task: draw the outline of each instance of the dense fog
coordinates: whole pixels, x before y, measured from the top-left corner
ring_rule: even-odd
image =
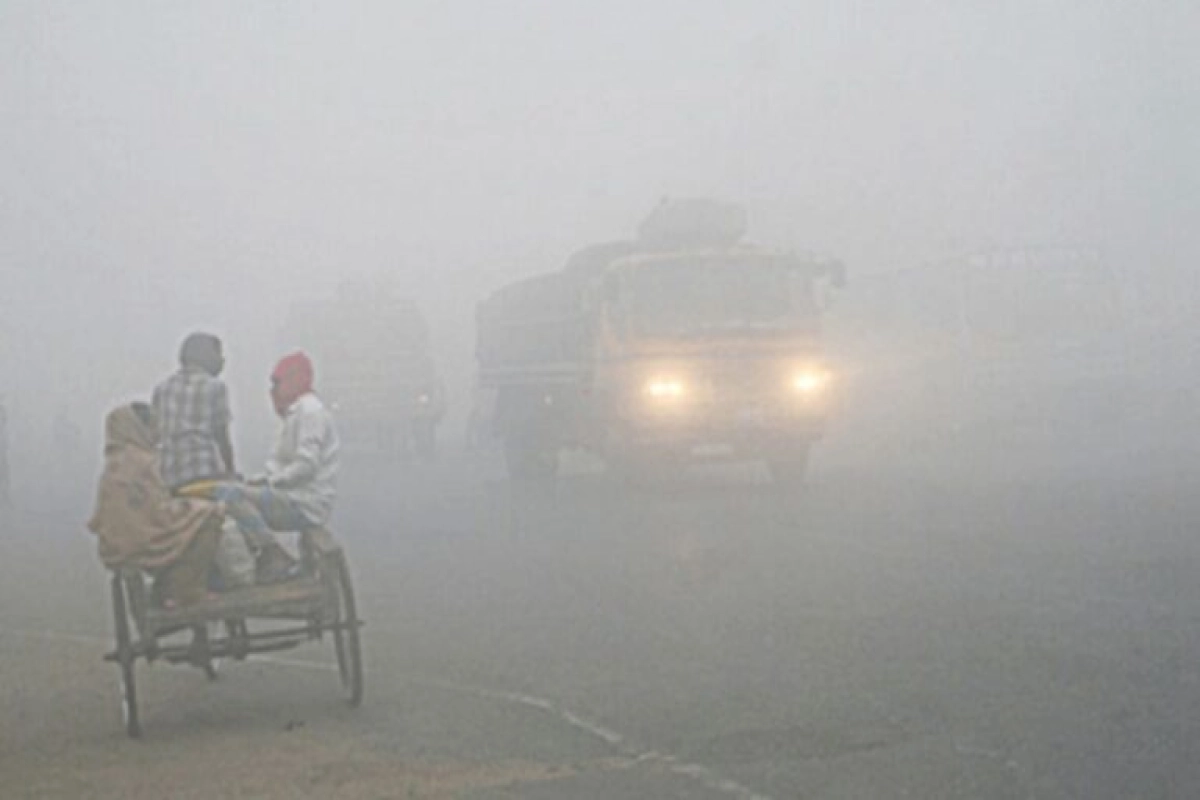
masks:
[[[352,7],[122,4],[80,8],[70,4],[7,2],[2,11],[3,306],[5,394],[12,408],[14,437],[40,449],[59,407],[81,427],[94,452],[101,412],[114,401],[138,394],[172,366],[178,341],[191,329],[211,328],[226,338],[242,443],[256,447],[268,417],[260,391],[285,310],[293,298],[319,296],[348,275],[388,273],[420,297],[460,406],[470,375],[473,304],[506,278],[555,268],[577,246],[626,233],[664,195],[711,195],[746,203],[754,240],[838,254],[859,274],[905,267],[990,246],[1083,242],[1138,259],[1134,272],[1157,282],[1159,270],[1190,268],[1198,191],[1194,149],[1196,61],[1188,40],[1197,12],[1187,3],[963,5],[714,3],[520,4],[364,3]]]
[[[396,363],[375,309],[394,301],[431,356],[410,402],[445,404],[435,465],[346,448],[338,522],[364,575],[364,604],[379,622],[376,658],[387,664],[549,698],[642,742],[716,767],[706,790],[730,775],[770,797],[821,786],[746,766],[763,754],[792,765],[829,754],[804,722],[823,713],[919,738],[954,727],[953,754],[995,753],[996,782],[944,784],[925,796],[1010,796],[994,788],[1015,780],[1012,797],[1105,796],[1151,785],[1149,796],[1187,796],[1200,776],[1157,782],[1172,765],[1199,764],[1184,720],[1157,739],[1163,708],[1199,703],[1187,676],[1157,673],[1156,647],[1191,652],[1186,565],[1200,416],[1200,310],[1199,5],[1188,2],[786,2],[611,2],[99,3],[0,0],[0,385],[14,516],[1,517],[13,542],[39,538],[21,519],[48,525],[38,568],[71,567],[92,600],[105,590],[82,529],[102,464],[103,416],[117,404],[144,398],[175,369],[182,338],[201,329],[223,339],[238,461],[250,473],[265,459],[278,425],[267,391],[272,365],[296,346],[314,354],[318,379],[359,380],[346,363]],[[814,254],[847,272],[817,289],[826,373],[787,376],[802,390],[831,376],[836,398],[805,489],[772,494],[759,468],[683,474],[630,492],[603,481],[595,454],[564,453],[557,489],[506,481],[500,448],[477,440],[495,412],[477,365],[477,308],[503,285],[560,269],[581,247],[630,239],[662,199],[700,197],[740,204],[752,243],[770,252]],[[1037,717],[1010,710],[1026,684],[974,705],[968,673],[1000,652],[1028,654],[1065,629],[1080,637],[1066,662],[1031,673],[1110,697],[1157,698],[1103,718],[1116,727],[1061,745],[1080,760],[1040,766],[1014,742],[1022,730],[1060,744],[1090,725],[1090,700]],[[695,745],[682,733],[714,720],[793,732],[792,750],[719,738]],[[776,709],[772,698],[805,696],[816,685],[847,696],[837,708]],[[818,640],[828,662],[806,663],[813,685],[783,667]],[[6,625],[37,592],[0,594],[0,646]],[[1105,625],[1133,637],[1144,612],[1163,639],[1128,644]],[[1168,742],[1175,749],[1133,764],[1134,741]],[[911,606],[922,620],[877,631],[874,621]],[[969,726],[939,685],[1000,730]],[[818,632],[794,633],[809,609],[827,601]],[[689,391],[670,374],[647,389],[664,397]],[[848,532],[865,536],[861,549],[819,551]],[[879,670],[838,684],[843,669],[866,660]],[[969,656],[955,652],[958,634],[987,638]],[[1129,549],[1143,536],[1163,547],[1141,561]],[[1145,694],[1120,682],[1134,671],[1154,687]],[[829,796],[887,796],[860,784]],[[1005,613],[1018,596],[1044,605]],[[452,576],[461,597],[424,568]]]

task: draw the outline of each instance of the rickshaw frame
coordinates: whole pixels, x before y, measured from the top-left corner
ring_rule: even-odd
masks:
[[[136,568],[112,569],[110,583],[114,621],[115,649],[103,657],[118,665],[121,674],[122,710],[127,735],[134,738],[141,735],[135,664],[140,659],[198,666],[211,680],[217,678],[217,663],[222,659],[245,660],[249,655],[287,650],[331,634],[345,701],[354,708],[362,703],[364,687],[359,618],[348,564],[342,547],[326,529],[318,528],[299,533],[301,576],[281,583],[233,590],[201,602],[177,608],[162,608],[152,602],[145,572]],[[253,619],[295,623],[251,633],[246,622]],[[191,644],[163,642],[169,636],[191,630]],[[224,624],[224,635],[211,635],[220,624]]]

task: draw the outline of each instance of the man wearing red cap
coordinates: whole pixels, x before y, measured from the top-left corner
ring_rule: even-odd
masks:
[[[339,442],[331,414],[314,391],[314,371],[310,359],[301,351],[282,358],[271,374],[271,398],[276,412],[284,422],[272,457],[268,460],[265,473],[250,481],[262,487],[254,495],[268,525],[277,530],[294,530],[325,525],[331,515],[335,499],[338,470]]]
[[[251,479],[244,497],[255,506],[268,527],[278,531],[297,531],[323,526],[328,522],[334,505],[339,464],[339,441],[331,414],[313,390],[314,372],[310,359],[301,351],[282,358],[271,374],[271,396],[274,407],[283,422],[274,452],[267,463],[265,473]],[[280,551],[273,548],[266,552],[275,562],[260,566],[260,582],[286,577],[290,566],[279,558]]]

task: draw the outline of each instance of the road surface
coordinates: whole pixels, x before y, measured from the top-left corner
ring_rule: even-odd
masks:
[[[127,741],[119,724],[115,668],[101,661],[111,630],[105,577],[85,531],[87,487],[9,515],[0,547],[0,797],[186,797],[503,798],[1162,798],[1200,796],[1200,498],[1192,489],[1200,472],[1177,463],[987,477],[830,459],[803,494],[782,495],[755,469],[704,471],[648,489],[629,489],[582,465],[551,490],[505,483],[491,455],[452,453],[432,468],[369,462],[348,465],[338,525],[352,561],[366,628],[367,701],[359,711],[341,706],[327,648],[308,646],[272,658],[227,666],[215,684],[186,667],[140,667],[145,739]]]

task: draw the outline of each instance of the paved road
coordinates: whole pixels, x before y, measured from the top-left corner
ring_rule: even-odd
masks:
[[[125,741],[116,719],[115,670],[98,660],[110,626],[103,577],[69,503],[9,520],[0,553],[0,795],[24,797],[214,797],[717,798],[1031,798],[1184,797],[1200,795],[1200,596],[1195,475],[1173,469],[1107,478],[1101,469],[1063,479],[969,481],[949,473],[900,478],[901,470],[828,464],[803,496],[783,497],[751,470],[704,473],[647,491],[628,490],[582,468],[551,491],[505,484],[488,458],[451,457],[431,470],[362,463],[348,475],[340,519],[367,619],[368,702],[359,712],[339,706],[326,651],[308,646],[273,661],[234,665],[212,686],[192,671],[156,666],[144,672],[146,740]]]

